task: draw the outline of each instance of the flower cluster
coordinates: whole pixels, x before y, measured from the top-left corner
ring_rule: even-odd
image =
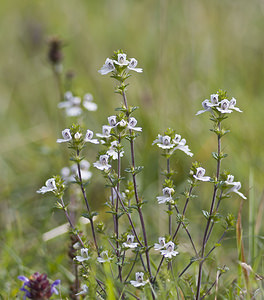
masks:
[[[102,75],[105,75],[111,72],[116,73],[118,72],[120,68],[130,71],[129,70],[135,71],[139,73],[141,73],[143,72],[142,68],[137,68],[137,64],[138,64],[137,60],[135,58],[127,59],[127,55],[124,53],[118,53],[117,56],[118,57],[114,56],[113,59],[107,58],[104,65],[102,67],[98,72]]]
[[[58,108],[66,109],[65,110],[65,112],[67,116],[72,117],[80,116],[84,110],[91,111],[96,111],[97,109],[97,104],[93,102],[93,97],[90,93],[84,94],[83,98],[76,96],[73,95],[71,91],[67,91],[64,95],[64,101],[58,103]]]
[[[168,129],[165,133],[164,135],[158,134],[157,138],[153,141],[152,145],[156,145],[160,148],[167,151],[168,154],[171,155],[177,150],[181,150],[182,151],[189,156],[193,157],[193,154],[186,143],[186,140],[179,135],[180,134],[175,134],[175,130]]]
[[[167,258],[171,259],[174,255],[175,256],[180,253],[174,250],[176,245],[171,241],[170,241],[166,243],[164,237],[159,237],[159,243],[155,243],[154,245],[154,249],[158,251],[160,251],[161,255],[162,255],[166,258]]]
[[[56,280],[51,285],[46,274],[41,274],[37,272],[36,272],[28,278],[24,276],[18,276],[19,280],[23,281],[23,285],[21,289],[20,290],[24,292],[25,292],[24,298],[23,299],[29,298],[34,300],[49,299],[52,295],[53,294],[58,294],[58,292],[56,288],[56,286],[60,284],[60,280]]]
[[[236,100],[233,96],[229,101],[226,97],[226,93],[223,93],[219,91],[219,92],[210,96],[210,100],[207,99],[202,102],[203,110],[199,110],[196,114],[196,116],[208,111],[213,113],[213,112],[222,114],[231,113],[235,110],[235,111],[242,112],[237,106],[236,108]]]

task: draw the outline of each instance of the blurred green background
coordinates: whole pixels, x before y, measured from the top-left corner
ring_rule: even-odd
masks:
[[[144,70],[142,74],[133,74],[128,92],[128,102],[141,108],[135,113],[139,126],[143,126],[143,133],[137,140],[137,163],[145,166],[144,172],[139,175],[140,191],[144,198],[150,202],[150,212],[159,214],[155,198],[161,191],[162,177],[159,173],[165,165],[158,149],[150,146],[154,138],[168,127],[173,128],[186,139],[195,156],[191,159],[179,152],[173,161],[173,166],[178,172],[176,179],[179,192],[184,190],[188,173],[192,160],[200,161],[210,175],[215,173],[215,163],[210,154],[216,149],[215,136],[208,130],[211,126],[208,113],[196,118],[195,113],[201,109],[201,102],[220,88],[228,91],[229,95],[237,98],[237,105],[244,113],[233,113],[224,125],[232,131],[223,139],[223,150],[229,154],[222,167],[235,175],[235,179],[242,182],[242,192],[252,197],[244,204],[244,230],[246,242],[248,234],[248,206],[262,219],[262,211],[259,207],[264,182],[263,121],[264,101],[263,69],[264,49],[264,2],[260,0],[223,1],[209,0],[202,1],[134,0],[120,1],[116,0],[84,1],[50,0],[40,1],[1,1],[0,8],[0,67],[0,122],[1,136],[0,159],[1,178],[0,185],[0,292],[13,299],[21,284],[16,279],[19,274],[28,275],[37,270],[48,273],[52,279],[61,278],[65,282],[69,276],[67,269],[66,235],[46,243],[42,241],[42,234],[66,221],[60,211],[53,210],[54,202],[52,195],[38,196],[35,191],[43,185],[46,179],[59,172],[67,163],[66,147],[55,144],[63,129],[72,124],[69,119],[62,121],[63,115],[58,110],[59,94],[47,56],[49,37],[56,36],[64,41],[64,71],[73,70],[76,75],[73,84],[73,90],[92,93],[98,106],[98,112],[86,114],[85,122],[88,128],[100,133],[102,124],[106,124],[107,118],[121,102],[120,96],[113,93],[115,82],[111,79],[100,75],[97,71],[114,51],[121,48],[131,57],[135,57]],[[102,191],[103,181],[98,181],[99,172],[94,170],[93,178],[88,194],[93,196],[95,209],[99,209],[106,198]],[[201,209],[208,209],[206,196],[200,196],[193,206],[195,212],[187,217],[194,222],[201,222]],[[237,215],[240,199],[236,196],[226,203],[222,211],[231,211]],[[87,152],[89,162],[94,162],[96,158],[96,147]],[[161,232],[163,224],[161,220],[156,232]],[[230,250],[233,261],[237,261],[236,254]],[[207,193],[206,188],[202,187],[198,194]],[[255,257],[249,255],[253,264]],[[234,243],[234,233],[230,238]]]

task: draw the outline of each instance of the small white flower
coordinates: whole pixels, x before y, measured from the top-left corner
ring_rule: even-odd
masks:
[[[163,237],[159,237],[159,243],[155,243],[154,246],[154,250],[160,250],[164,248],[166,243],[165,240],[165,238]]]
[[[78,166],[79,165],[75,164],[70,167],[72,168],[65,167],[61,169],[61,175],[64,181],[67,182],[74,182],[76,181],[76,177],[79,178],[78,167]],[[92,173],[89,171],[90,165],[90,163],[86,160],[82,160],[80,163],[80,168],[81,176],[83,181],[87,181],[92,177]]]
[[[116,126],[119,125],[121,127],[126,127],[127,126],[127,122],[123,119],[117,123]]]
[[[211,103],[208,99],[207,99],[203,101],[202,104],[202,105],[204,109],[197,112],[196,115],[199,115],[205,112],[210,111],[211,111],[212,104]]]
[[[84,142],[89,142],[95,144],[99,144],[99,141],[97,139],[93,139],[93,131],[89,130],[87,130],[86,135],[84,139]]]
[[[229,175],[228,174],[227,179],[225,182],[227,185],[234,185],[234,176],[233,175]]]
[[[121,66],[124,66],[129,64],[129,62],[126,58],[127,55],[123,53],[119,53],[118,56],[118,61],[114,61],[115,63]]]
[[[52,178],[48,179],[45,183],[45,186],[41,187],[37,192],[37,193],[41,193],[43,194],[47,192],[52,192],[56,190],[57,190],[56,183],[54,178]]]
[[[106,250],[107,251],[103,251],[99,254],[101,255],[97,258],[97,261],[101,263],[108,262],[112,260],[112,258],[108,256],[108,251]]]
[[[186,145],[186,141],[185,139],[181,139],[181,136],[177,134],[176,134],[174,139],[173,140],[174,143],[178,145],[174,148],[173,149],[173,153],[176,150],[180,150],[184,152],[186,154],[192,157],[193,155],[193,154],[189,148],[189,147],[190,146]]]
[[[134,287],[138,287],[143,286],[149,282],[147,281],[143,281],[143,279],[144,273],[142,272],[136,272],[135,276],[136,278],[135,282],[134,280],[131,280],[130,282]]]
[[[108,118],[108,122],[111,127],[115,127],[117,123],[116,117],[117,118],[114,114],[113,116],[109,116]]]
[[[174,251],[175,245],[171,240],[170,242],[166,243],[165,246],[165,250],[161,250],[160,252],[164,257],[169,258],[171,259],[173,255],[174,256],[175,256],[180,253],[176,251]]]
[[[162,141],[161,143],[157,143],[158,147],[162,148],[163,149],[170,149],[174,147],[174,144],[171,143],[171,137],[170,137],[166,135],[167,136],[162,136]]]
[[[205,174],[205,169],[201,167],[198,167],[196,170],[196,174],[192,176],[196,179],[202,181],[210,181],[210,177],[208,176],[204,176]]]
[[[102,155],[99,157],[99,161],[98,161],[94,163],[93,162],[94,167],[98,168],[100,170],[109,170],[111,167],[112,166],[108,164],[108,162],[109,156],[107,155]]]
[[[102,134],[97,133],[96,136],[100,137],[101,138],[108,138],[112,135],[110,135],[112,127],[113,126],[103,125],[102,128]]]
[[[136,68],[136,67],[138,63],[138,62],[135,58],[131,58],[130,63],[129,61],[128,69],[135,71],[139,73],[142,73],[143,71],[143,69],[141,68]]]
[[[81,291],[79,293],[75,294],[76,296],[79,295],[83,295],[88,294],[89,290],[86,284],[83,284],[81,287]]]
[[[233,111],[228,108],[230,108],[230,104],[229,100],[225,99],[220,102],[220,107],[216,107],[218,108],[216,109],[222,113],[232,113]]]
[[[77,97],[74,97],[72,93],[69,91],[65,93],[64,97],[65,101],[58,103],[58,108],[65,108],[66,114],[66,115],[71,117],[78,116],[82,113],[82,110],[80,106],[81,104],[81,98]]]
[[[130,117],[128,121],[128,125],[127,128],[131,130],[138,131],[140,131],[141,133],[142,129],[141,127],[136,127],[137,123],[137,121],[134,117]]]
[[[117,148],[118,144],[117,141],[113,141],[112,143],[111,141],[111,145],[107,152],[108,155],[112,157],[113,161],[114,160],[118,159],[118,153]],[[124,151],[120,151],[119,155],[121,156],[119,157],[123,157]]]
[[[211,103],[213,106],[217,106],[219,104],[218,99],[219,95],[218,97],[218,94],[211,94],[210,99],[211,99]]]
[[[69,101],[73,96],[72,92],[70,91],[66,91],[64,95],[64,100]]]
[[[158,143],[162,143],[162,137],[163,139],[162,135],[158,134],[157,138],[153,141],[152,145],[154,145]]]
[[[127,242],[125,242],[121,245],[123,245],[123,247],[133,249],[137,247],[138,243],[134,243],[134,240],[135,236],[133,235],[127,235]]]
[[[97,104],[93,102],[93,98],[92,94],[88,93],[84,95],[83,100],[83,107],[87,109],[89,111],[96,111],[97,109]]]
[[[86,248],[82,248],[81,250],[81,254],[80,256],[76,256],[75,259],[80,262],[82,262],[90,259],[91,258],[88,254],[88,249]]]
[[[235,107],[236,103],[236,99],[233,97],[230,101],[229,105],[229,109],[235,110],[239,112],[243,112],[237,107]]]
[[[81,138],[82,134],[78,132],[76,132],[74,136],[75,141],[76,140],[79,140]]]
[[[162,193],[163,191],[163,196],[160,196],[156,197],[158,201],[159,205],[160,204],[168,202],[172,202],[173,200],[171,194],[174,193],[174,189],[173,188],[165,187],[164,189],[163,187]]]
[[[228,194],[232,192],[235,192],[236,193],[241,197],[244,199],[248,199],[240,192],[239,191],[241,187],[241,183],[239,182],[233,182],[232,184],[233,186],[225,193]]]
[[[175,136],[173,140],[173,141],[175,144],[179,144],[181,140],[181,135],[177,134],[175,134]]]
[[[104,65],[103,66],[98,72],[102,75],[105,75],[115,70],[114,61],[111,59],[107,58]]]
[[[63,139],[57,139],[57,143],[59,143],[68,142],[72,140],[72,135],[71,137],[70,129],[66,129],[62,131],[62,135]]]

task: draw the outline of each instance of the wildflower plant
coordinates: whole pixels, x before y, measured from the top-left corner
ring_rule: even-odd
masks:
[[[202,299],[211,292],[215,284],[203,286],[204,266],[212,252],[219,246],[226,234],[234,226],[234,218],[230,213],[225,217],[219,215],[219,208],[226,198],[232,197],[234,193],[245,199],[241,191],[241,183],[234,180],[234,176],[227,171],[221,171],[222,160],[228,155],[222,152],[222,138],[230,131],[223,127],[223,122],[234,112],[241,112],[234,98],[230,99],[225,91],[218,91],[202,102],[203,109],[197,112],[197,116],[208,112],[213,125],[211,131],[216,135],[217,149],[212,155],[216,162],[216,173],[212,174],[204,169],[200,163],[194,162],[190,169],[187,189],[180,194],[174,180],[175,172],[172,165],[172,157],[182,152],[188,157],[194,157],[189,144],[176,130],[169,128],[158,134],[150,149],[159,151],[165,160],[162,187],[153,194],[152,204],[159,210],[165,210],[167,214],[167,228],[162,232],[162,236],[150,239],[151,227],[144,216],[144,209],[146,202],[142,198],[137,178],[144,166],[137,166],[135,142],[138,137],[144,134],[144,129],[134,115],[137,107],[130,105],[127,96],[128,80],[133,73],[142,76],[143,69],[139,67],[136,58],[130,58],[121,50],[117,50],[111,58],[107,58],[98,72],[102,75],[107,75],[114,79],[116,84],[115,92],[120,95],[122,102],[121,107],[116,108],[116,114],[111,113],[99,133],[94,134],[93,130],[85,128],[77,123],[62,130],[62,138],[56,139],[61,147],[68,147],[71,155],[70,160],[74,163],[72,167],[63,169],[62,177],[56,176],[47,180],[44,186],[36,192],[41,193],[52,192],[57,199],[57,207],[63,211],[80,246],[73,260],[79,267],[82,285],[75,295],[91,295],[96,299],[106,299],[110,289],[116,299],[125,299],[131,297],[139,300],[137,288],[151,299],[159,299],[168,283],[167,278],[174,283],[174,288],[178,293],[185,294],[184,290],[180,283],[182,281],[189,282],[197,279],[196,285],[192,284],[186,294],[191,293],[194,299]],[[201,240],[193,237],[186,214],[192,203],[194,192],[202,183],[213,188],[211,201],[207,211],[203,211],[205,222]],[[86,190],[91,176],[90,169],[92,165],[94,174],[105,178],[107,191],[109,195],[106,205],[112,221],[112,226],[106,227],[98,213],[93,211],[94,202],[87,195]],[[64,200],[64,191],[74,182],[79,187],[86,212],[81,214],[90,221],[90,233],[86,236],[82,235],[72,220]],[[76,98],[69,90],[58,106],[65,109],[67,115],[72,117],[81,114],[83,109],[93,111],[97,108],[90,97]],[[187,239],[193,252],[189,262],[183,270],[178,269],[177,262],[182,254],[178,247],[184,235]],[[209,242],[215,227],[220,220],[224,225],[222,234],[213,244]],[[98,148],[98,155],[92,164],[87,161],[83,149]],[[198,273],[191,267],[194,263],[198,266]],[[129,165],[125,165],[125,157],[129,158]],[[184,232],[180,237],[179,231]]]

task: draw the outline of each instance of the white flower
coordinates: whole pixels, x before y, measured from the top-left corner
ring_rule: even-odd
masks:
[[[83,107],[87,109],[89,111],[96,111],[97,109],[97,104],[93,102],[93,98],[92,94],[88,93],[84,95],[83,100]]]
[[[154,246],[154,250],[160,250],[164,248],[166,243],[165,240],[165,238],[163,237],[159,237],[159,243],[155,243]]]
[[[134,240],[135,236],[133,235],[127,235],[127,242],[125,242],[121,245],[123,245],[123,247],[133,249],[137,247],[138,243],[134,243]]]
[[[210,181],[210,177],[208,176],[204,176],[205,174],[205,169],[201,167],[198,167],[196,170],[196,174],[192,176],[196,179],[202,181]]]
[[[130,283],[135,287],[145,286],[144,285],[149,281],[143,281],[143,279],[144,273],[142,272],[136,272],[135,276],[136,278],[135,282],[134,280],[131,280]]]
[[[233,186],[225,193],[228,194],[232,192],[235,192],[236,193],[241,197],[244,199],[248,199],[240,192],[239,191],[241,187],[241,183],[239,182],[233,182],[232,184]]]
[[[232,110],[228,109],[230,108],[230,104],[229,100],[225,99],[220,102],[220,107],[216,107],[218,108],[216,109],[222,113],[232,113]]]
[[[102,134],[97,133],[96,136],[100,137],[101,138],[109,138],[110,136],[111,131],[112,127],[113,126],[103,125],[102,128]]]
[[[235,110],[239,112],[243,112],[237,107],[235,107],[236,103],[236,99],[233,97],[230,101],[229,105],[229,109],[231,109]]]
[[[114,114],[113,116],[109,116],[108,118],[108,122],[111,127],[115,127],[117,123],[116,117],[117,118]]]
[[[84,139],[84,142],[89,142],[95,144],[99,144],[99,141],[97,139],[93,139],[93,131],[89,130],[87,130],[86,135]]]
[[[157,143],[158,147],[162,148],[163,149],[170,149],[174,147],[174,144],[171,143],[171,137],[170,137],[166,135],[167,136],[162,136],[161,141],[160,143]]]
[[[154,145],[158,143],[162,143],[162,137],[163,139],[162,135],[158,134],[157,138],[153,141],[152,145]]]
[[[66,114],[66,115],[71,117],[78,116],[82,113],[82,108],[80,107],[81,103],[81,98],[79,97],[74,97],[70,91],[69,91],[65,93],[64,97],[65,101],[58,103],[58,108],[65,108]]]
[[[118,56],[118,61],[114,61],[115,63],[121,66],[124,66],[129,64],[129,62],[126,58],[127,55],[123,53],[119,53]]]
[[[211,103],[213,106],[217,106],[219,104],[218,99],[219,95],[218,97],[218,94],[211,94],[210,99],[211,99]]]
[[[130,117],[128,121],[128,125],[127,128],[131,130],[140,131],[141,133],[142,129],[141,127],[134,127],[137,125],[137,121],[134,117]]]
[[[94,167],[98,168],[100,170],[109,170],[111,167],[112,166],[108,164],[108,162],[109,156],[107,155],[102,155],[99,157],[99,161],[98,161],[94,163],[93,162]]]
[[[76,256],[75,259],[80,262],[82,262],[90,259],[91,258],[88,254],[88,249],[86,248],[82,248],[81,250],[81,254],[80,256]]]
[[[234,176],[233,175],[228,175],[227,178],[228,179],[224,182],[228,185],[233,185],[234,183]]]
[[[208,99],[207,99],[203,101],[202,104],[202,105],[204,109],[197,112],[196,115],[199,115],[205,112],[210,111],[211,111],[212,104],[211,103]]]
[[[138,63],[138,62],[135,58],[131,58],[130,63],[129,61],[128,69],[135,71],[139,73],[142,73],[143,71],[143,69],[141,68],[136,68],[136,67]]]
[[[82,134],[78,132],[76,132],[74,136],[75,141],[76,140],[79,140],[81,138]]]
[[[162,253],[160,254],[167,258],[170,258],[171,260],[172,256],[176,256],[176,255],[180,253],[176,251],[174,251],[175,245],[175,244],[171,241],[165,244],[165,250],[161,250],[160,252]]]
[[[108,262],[112,260],[112,258],[108,256],[108,251],[106,250],[107,251],[103,251],[99,254],[101,255],[97,258],[97,261],[101,263]]]
[[[111,145],[107,152],[108,155],[112,157],[113,161],[114,160],[118,159],[118,153],[117,149],[118,143],[117,141],[113,141],[112,143],[111,141]],[[119,152],[120,157],[123,157],[124,151],[120,151],[120,154]]]
[[[79,293],[75,294],[76,296],[79,295],[83,295],[88,294],[89,290],[86,284],[83,284],[81,287],[81,291]]]
[[[123,118],[122,120],[117,123],[116,126],[119,125],[121,127],[126,127],[127,123]]]
[[[56,183],[54,178],[52,178],[48,179],[45,183],[45,186],[41,187],[37,192],[37,193],[41,193],[43,194],[47,192],[52,192],[56,190],[57,190]]]
[[[105,75],[115,70],[114,61],[111,59],[107,58],[104,65],[103,66],[98,72],[102,75]]]
[[[173,140],[174,143],[178,145],[174,148],[173,149],[173,153],[176,150],[180,150],[184,152],[186,154],[192,157],[193,155],[193,154],[189,148],[189,147],[190,146],[186,145],[186,141],[185,139],[181,139],[181,136],[177,134],[176,134],[174,139]]]
[[[172,202],[173,200],[171,196],[172,193],[174,193],[174,189],[173,188],[165,187],[164,189],[163,187],[162,193],[163,191],[163,196],[160,196],[156,197],[158,201],[159,205],[160,204],[168,202]]]
[[[70,129],[66,129],[62,131],[62,135],[63,139],[57,139],[57,143],[59,143],[68,142],[72,140],[72,135],[71,137]]]
[[[173,140],[173,141],[175,144],[179,144],[181,140],[181,135],[177,134],[175,134],[175,136]]]

